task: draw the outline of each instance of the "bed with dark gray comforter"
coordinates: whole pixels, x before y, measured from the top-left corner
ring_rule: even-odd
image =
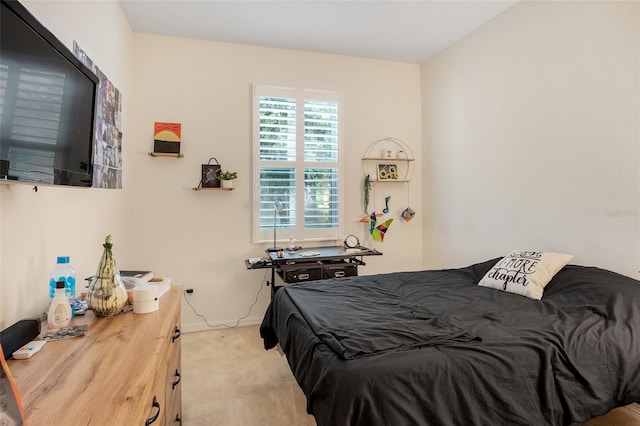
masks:
[[[360,425],[558,425],[585,421],[618,406],[640,401],[640,282],[603,269],[570,265],[564,267],[546,287],[542,301],[475,285],[499,259],[458,269],[395,273],[317,281],[283,287],[273,296],[260,329],[267,350],[279,344],[285,353],[293,373],[307,398],[307,409],[321,426]]]

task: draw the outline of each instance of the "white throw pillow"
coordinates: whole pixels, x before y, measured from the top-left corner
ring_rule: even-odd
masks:
[[[513,251],[495,264],[480,281],[478,285],[497,289],[521,295],[538,300],[542,298],[544,288],[558,271],[564,267],[573,257],[572,255],[548,252],[526,251]]]

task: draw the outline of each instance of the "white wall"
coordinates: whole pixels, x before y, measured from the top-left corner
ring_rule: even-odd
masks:
[[[485,26],[422,65],[424,226],[424,263],[426,267],[460,266],[506,254],[513,249],[536,249],[572,253],[576,264],[596,265],[637,278],[640,251],[639,140],[639,4],[635,2],[520,2]]]
[[[123,93],[123,176],[124,190],[79,189],[41,186],[36,194],[29,186],[0,184],[0,329],[22,318],[39,316],[48,304],[48,275],[58,255],[69,255],[80,280],[95,273],[105,235],[113,234],[115,256],[120,269],[148,268],[196,291],[191,304],[212,324],[223,322],[229,324],[246,315],[260,287],[264,288],[255,306],[243,324],[260,322],[269,300],[269,289],[263,285],[264,272],[245,270],[243,259],[263,255],[266,245],[251,244],[251,83],[257,82],[343,91],[344,113],[346,233],[355,233],[368,244],[366,225],[360,224],[362,168],[360,159],[368,144],[381,137],[396,137],[405,141],[418,159],[421,155],[420,66],[300,52],[132,34],[116,2],[50,2],[30,1],[24,3],[57,37],[70,47],[74,38]],[[375,244],[385,255],[369,259],[361,274],[421,268],[422,222],[418,219],[403,224],[397,217],[408,204],[420,214],[421,192],[420,161],[416,161],[418,171],[411,185],[411,200],[407,200],[405,184],[391,184],[376,196],[378,210],[383,208],[384,195],[392,195],[391,210],[396,219],[383,244]],[[153,122],[174,121],[183,123],[183,159],[148,157],[153,145]],[[200,167],[213,155],[227,168],[240,171],[235,191],[193,191],[200,178]],[[183,304],[184,330],[207,329],[204,321]]]
[[[378,246],[386,255],[368,259],[363,274],[431,267],[460,266],[503,254],[518,247],[573,252],[576,263],[595,264],[636,277],[639,251],[639,97],[638,4],[633,2],[522,2],[422,66],[291,51],[132,34],[116,2],[54,2],[24,1],[25,5],[69,47],[75,39],[123,93],[124,190],[114,191],[40,186],[37,194],[27,185],[0,185],[0,329],[24,317],[38,316],[47,306],[47,278],[57,255],[69,255],[81,278],[93,274],[102,250],[101,241],[108,232],[114,236],[116,258],[121,269],[149,268],[195,290],[193,305],[212,323],[231,323],[245,315],[262,283],[263,272],[244,270],[243,258],[262,255],[265,246],[250,243],[251,165],[251,86],[254,82],[339,90],[344,92],[346,160],[346,233],[355,233],[366,242],[366,226],[358,223],[361,207],[361,156],[370,142],[381,137],[397,137],[407,142],[418,159],[408,201],[404,184],[376,193],[378,211],[385,195],[392,195],[392,212],[397,215],[408,203],[417,211],[417,218],[408,224],[396,220],[383,244]],[[151,158],[153,121],[182,121],[184,159]],[[200,166],[212,156],[241,173],[234,192],[193,191],[199,180]],[[246,322],[259,322],[270,296],[264,290]],[[203,321],[183,305],[185,329],[206,329]]]
[[[416,156],[421,156],[420,69],[417,65],[378,61],[294,51],[143,35],[135,35],[133,130],[126,142],[131,147],[129,184],[136,197],[136,206],[128,209],[127,222],[135,226],[135,239],[127,252],[139,259],[139,266],[152,268],[156,273],[172,277],[173,281],[195,289],[192,305],[212,323],[224,322],[229,324],[246,315],[265,276],[265,271],[246,271],[244,258],[262,256],[267,245],[251,244],[251,210],[252,82],[343,91],[344,114],[346,233],[355,233],[366,243],[367,228],[360,223],[362,170],[360,159],[368,144],[381,137],[397,137],[408,143]],[[362,274],[421,268],[421,220],[404,223],[396,219],[383,244],[376,245],[385,256],[367,259],[367,266],[359,269]],[[184,159],[153,158],[146,155],[152,148],[154,121],[181,121]],[[235,191],[192,191],[199,181],[201,166],[215,156],[225,169],[238,170]],[[392,195],[392,212],[397,219],[408,202],[404,184],[388,184],[387,193],[377,193],[378,209],[382,209],[385,195]],[[269,300],[269,288],[265,288],[245,323],[260,321]],[[206,328],[205,323],[183,304],[183,323],[185,330]],[[413,207],[420,205],[420,176],[418,172],[411,188]]]
[[[35,193],[32,185],[2,184],[0,191],[0,330],[21,319],[39,317],[48,305],[48,275],[55,265],[57,256],[68,255],[77,272],[79,286],[83,283],[82,279],[94,273],[102,250],[101,243],[107,234],[113,234],[117,254],[118,243],[126,241],[129,224],[123,220],[126,191],[118,191],[40,186]],[[74,39],[124,94],[123,131],[126,137],[129,131],[129,113],[131,68],[132,34],[118,4],[114,2],[57,2],[23,1],[25,6],[71,50]],[[125,168],[125,180],[129,177]]]

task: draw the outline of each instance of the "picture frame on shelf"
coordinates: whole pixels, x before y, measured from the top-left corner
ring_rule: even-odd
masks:
[[[217,164],[211,164],[211,159],[208,164],[202,164],[201,188],[220,188],[221,185],[218,177],[221,173],[221,165],[215,160]]]
[[[395,181],[399,180],[398,166],[394,163],[379,163],[377,166],[377,175],[378,181]]]

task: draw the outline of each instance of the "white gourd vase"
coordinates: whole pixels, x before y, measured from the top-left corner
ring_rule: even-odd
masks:
[[[104,249],[96,274],[91,281],[88,291],[87,298],[88,307],[93,310],[95,315],[99,317],[105,317],[117,315],[123,310],[127,302],[128,297],[126,289],[122,281],[113,256],[112,251],[111,237],[110,235],[105,238]]]

